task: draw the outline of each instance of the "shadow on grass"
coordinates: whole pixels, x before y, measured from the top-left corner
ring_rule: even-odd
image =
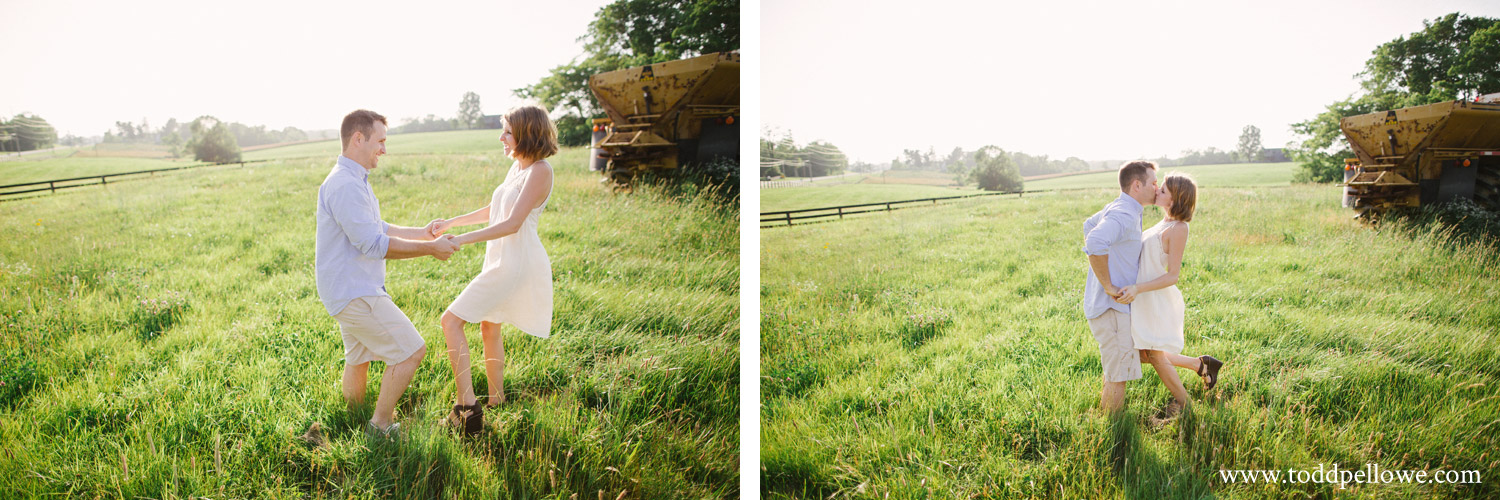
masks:
[[[1175,448],[1164,454],[1169,458],[1164,461],[1157,452],[1151,449],[1135,415],[1128,412],[1120,412],[1112,416],[1109,424],[1110,446],[1102,458],[1116,477],[1126,498],[1136,499],[1201,498],[1212,496],[1207,479],[1200,474],[1197,461],[1191,459],[1184,451],[1194,441],[1197,418],[1190,407],[1174,423],[1170,423],[1157,431],[1164,432],[1175,432],[1177,438],[1167,445]]]

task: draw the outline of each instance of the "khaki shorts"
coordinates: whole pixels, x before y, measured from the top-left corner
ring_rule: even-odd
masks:
[[[340,326],[345,350],[346,364],[356,365],[376,360],[392,364],[404,361],[424,346],[424,342],[414,326],[404,313],[386,296],[368,296],[354,299],[335,317]]]
[[[1108,309],[1099,316],[1088,320],[1090,328],[1100,348],[1104,379],[1108,382],[1124,382],[1143,378],[1139,352],[1134,346],[1130,316],[1114,309]]]

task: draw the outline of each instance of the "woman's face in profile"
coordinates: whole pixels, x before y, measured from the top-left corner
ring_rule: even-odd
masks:
[[[503,144],[504,152],[507,156],[511,158],[517,146],[517,142],[509,123],[504,124],[503,132],[500,138]]]
[[[1171,199],[1171,195],[1168,191],[1164,183],[1156,189],[1156,196],[1154,202],[1154,204],[1164,209],[1170,209],[1172,201]]]

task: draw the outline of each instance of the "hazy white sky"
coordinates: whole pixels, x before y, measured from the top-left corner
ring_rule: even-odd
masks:
[[[762,0],[763,66],[761,81],[763,124],[792,132],[798,144],[817,139],[831,141],[856,160],[886,163],[908,149],[934,147],[940,156],[960,145],[968,151],[990,144],[1012,151],[1096,160],[1178,155],[1182,149],[1235,148],[1244,125],[1260,127],[1264,147],[1280,147],[1294,138],[1288,124],[1315,116],[1328,104],[1358,91],[1355,75],[1379,44],[1422,29],[1422,21],[1456,11],[1473,16],[1500,17],[1500,1],[1173,1],[1139,2],[1103,1],[992,2],[932,0],[912,2]]]
[[[223,120],[274,128],[337,129],[344,113],[362,107],[380,112],[396,123],[430,114],[452,118],[465,91],[478,92],[486,114],[498,114],[517,102],[511,90],[534,82],[583,52],[577,39],[606,0],[445,2],[391,1],[328,2],[271,0],[250,2],[162,1],[0,0],[0,115],[33,112],[48,120],[61,135],[100,136],[118,121],[140,122],[144,118],[157,128],[173,117],[183,123],[206,113]]]

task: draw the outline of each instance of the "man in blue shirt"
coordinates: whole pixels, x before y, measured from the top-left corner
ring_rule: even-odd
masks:
[[[1154,162],[1134,161],[1121,166],[1119,177],[1122,194],[1084,222],[1084,251],[1088,255],[1089,267],[1083,300],[1084,311],[1092,332],[1099,344],[1103,369],[1103,387],[1101,393],[1101,405],[1108,413],[1123,409],[1126,382],[1142,378],[1141,362],[1132,337],[1129,304],[1118,302],[1119,288],[1136,283],[1142,242],[1142,212],[1144,205],[1153,203],[1157,186]]]
[[[387,363],[370,426],[386,433],[398,427],[394,422],[395,403],[407,387],[426,351],[424,342],[409,319],[397,308],[384,288],[385,260],[429,256],[446,261],[458,248],[450,235],[434,236],[433,223],[422,229],[388,224],[381,219],[379,203],[368,182],[369,171],[377,168],[379,157],[385,153],[386,118],[370,110],[357,110],[345,116],[341,128],[342,153],[318,192],[315,271],[319,296],[329,314],[338,319],[345,348],[343,396],[350,405],[364,403],[369,362],[376,359]]]

